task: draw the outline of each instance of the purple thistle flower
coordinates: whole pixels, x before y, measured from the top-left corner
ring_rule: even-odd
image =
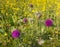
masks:
[[[14,30],[12,33],[12,37],[14,38],[18,38],[20,35],[20,34],[19,30]]]
[[[32,9],[33,5],[34,4],[29,4]]]
[[[26,23],[27,22],[27,18],[24,18],[23,21],[23,23]]]
[[[53,25],[53,21],[51,19],[47,19],[45,22],[45,25],[48,26],[48,27]]]

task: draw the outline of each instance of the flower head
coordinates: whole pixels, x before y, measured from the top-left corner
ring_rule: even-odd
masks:
[[[33,5],[34,4],[29,4],[32,9]]]
[[[48,26],[52,26],[53,25],[53,21],[51,19],[47,19],[45,22],[45,25]]]
[[[18,38],[20,35],[20,34],[19,30],[14,30],[12,33],[12,37],[14,38]]]
[[[27,22],[27,18],[24,18],[23,21],[23,23],[26,23]]]
[[[41,39],[38,39],[38,44],[41,45],[45,43],[45,40]]]
[[[42,15],[41,12],[36,12],[37,19],[38,17],[39,19]]]
[[[33,23],[34,19],[32,18],[28,18],[29,22]]]

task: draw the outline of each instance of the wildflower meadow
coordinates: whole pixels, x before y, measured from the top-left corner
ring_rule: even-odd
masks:
[[[60,47],[60,0],[0,0],[0,47]]]

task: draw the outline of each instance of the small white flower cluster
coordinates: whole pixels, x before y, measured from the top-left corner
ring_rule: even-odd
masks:
[[[35,13],[38,19],[39,18],[42,16],[41,11],[40,13],[39,11]]]
[[[32,23],[33,23],[34,19],[32,18],[28,18],[28,21]]]
[[[44,44],[45,41],[42,39],[38,39],[38,44],[40,45]]]

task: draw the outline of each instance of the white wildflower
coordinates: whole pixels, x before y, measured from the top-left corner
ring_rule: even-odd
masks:
[[[43,39],[39,39],[38,42],[39,45],[42,45],[45,41]]]
[[[39,11],[35,13],[38,18],[40,18],[42,16],[41,11],[40,13]]]

